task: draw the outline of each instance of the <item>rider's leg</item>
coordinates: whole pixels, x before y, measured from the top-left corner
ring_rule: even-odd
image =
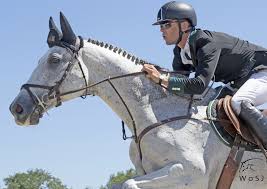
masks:
[[[267,148],[267,117],[250,103],[246,101],[242,101],[241,106],[240,118],[246,122],[254,132],[261,140],[262,141],[265,148]]]
[[[233,97],[232,100],[232,106],[236,114],[248,124],[255,133],[262,141],[265,145],[267,148],[267,117],[264,115],[258,110],[255,107],[263,104],[267,102],[267,69],[256,73],[251,76],[240,88]]]

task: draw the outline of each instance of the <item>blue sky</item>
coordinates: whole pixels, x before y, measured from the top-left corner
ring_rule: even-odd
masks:
[[[156,15],[159,8],[168,1],[160,0],[136,0],[132,1],[122,0],[96,0],[84,1],[80,0],[72,1],[36,1],[32,0],[24,1],[9,0],[1,3],[0,12],[1,28],[0,32],[1,40],[0,52],[1,56],[1,65],[0,84],[1,88],[0,109],[0,149],[1,153],[0,164],[0,180],[17,172],[24,172],[30,169],[39,168],[46,170],[63,181],[63,183],[76,189],[82,189],[86,186],[97,188],[108,181],[109,175],[115,172],[128,169],[132,167],[128,154],[129,141],[123,141],[121,135],[121,127],[119,117],[98,98],[76,99],[50,111],[50,116],[44,116],[38,126],[26,128],[17,126],[8,110],[9,104],[18,93],[21,85],[27,81],[38,60],[48,49],[46,42],[48,31],[48,22],[49,16],[53,16],[55,21],[59,25],[59,11],[62,11],[69,20],[75,32],[85,38],[95,38],[118,46],[138,56],[167,68],[171,68],[172,54],[172,46],[166,46],[162,39],[159,28],[151,25],[156,19]],[[267,47],[267,27],[266,23],[267,13],[267,1],[261,0],[256,1],[230,0],[219,1],[209,0],[191,0],[187,2],[194,6],[198,16],[198,27],[211,30],[225,32],[257,44]],[[0,182],[2,188],[4,183]]]

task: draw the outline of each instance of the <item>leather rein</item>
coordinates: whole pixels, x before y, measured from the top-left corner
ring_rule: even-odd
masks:
[[[61,97],[67,95],[75,93],[82,91],[85,91],[84,96],[80,96],[84,98],[88,95],[88,89],[89,89],[107,81],[114,90],[120,99],[127,111],[131,119],[134,135],[130,137],[126,137],[124,126],[124,122],[122,122],[123,138],[125,140],[130,138],[134,140],[137,145],[140,159],[142,161],[141,141],[144,135],[151,130],[160,126],[164,124],[180,120],[187,119],[200,120],[191,117],[190,111],[193,100],[192,96],[189,103],[187,115],[177,116],[171,118],[165,119],[153,124],[148,126],[144,129],[137,136],[137,130],[135,121],[130,110],[120,94],[112,82],[112,81],[116,79],[145,74],[146,73],[142,71],[138,72],[135,72],[119,76],[109,77],[93,84],[89,85],[87,81],[82,67],[80,62],[78,58],[78,50],[74,50],[68,46],[64,45],[65,48],[71,51],[73,55],[71,61],[68,62],[68,65],[63,75],[60,80],[58,80],[54,86],[41,85],[35,84],[31,84],[27,83],[22,85],[21,90],[24,89],[27,91],[32,100],[36,106],[36,108],[42,108],[44,112],[46,109],[46,101],[56,99],[57,103],[56,102],[56,107],[62,105]],[[85,83],[85,87],[73,90],[68,91],[60,94],[60,87],[67,76],[74,66],[77,61],[83,76]],[[48,93],[43,96],[41,100],[39,98],[34,92],[32,92],[31,88],[38,88],[48,90]],[[172,72],[167,73],[172,73],[187,74],[187,71],[176,71]],[[165,70],[161,72],[166,72]]]

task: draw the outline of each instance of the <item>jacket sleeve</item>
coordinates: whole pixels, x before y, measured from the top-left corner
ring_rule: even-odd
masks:
[[[171,77],[169,78],[169,82],[168,89],[173,92],[179,94],[183,93],[186,94],[202,94],[208,86],[208,85],[212,78],[214,74],[215,70],[217,66],[221,51],[221,49],[217,47],[215,42],[212,36],[205,35],[195,40],[196,52],[195,54],[197,62],[198,63],[195,68],[196,73],[194,78],[187,78]]]

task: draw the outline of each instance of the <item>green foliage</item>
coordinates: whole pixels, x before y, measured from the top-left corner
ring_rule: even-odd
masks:
[[[8,177],[3,180],[5,184],[5,188],[2,189],[70,189],[66,187],[68,186],[63,185],[61,181],[57,178],[54,177],[49,173],[41,169],[37,169],[33,170],[30,170],[25,173],[16,173],[15,175],[11,176]],[[122,171],[111,175],[108,182],[105,186],[101,186],[100,189],[111,189],[112,185],[122,183],[131,178],[135,176],[136,176],[136,172],[134,169],[130,169],[124,172]],[[92,189],[89,186],[84,189]]]
[[[134,169],[130,169],[124,172],[122,170],[121,172],[117,172],[117,174],[113,174],[111,175],[109,180],[107,184],[105,185],[107,186],[101,186],[100,189],[110,189],[114,184],[118,184],[122,183],[131,178],[135,176],[136,176],[136,171]]]
[[[84,189],[94,189],[92,188],[89,186],[88,186]]]
[[[88,186],[84,189],[94,189],[92,187]]]
[[[13,176],[9,176],[9,177],[4,179],[4,183],[7,188],[3,188],[6,189],[69,189],[64,185],[63,185],[59,179],[52,176],[48,173],[43,170],[39,169],[34,169],[36,170],[30,170],[26,172],[28,173],[17,173]]]

